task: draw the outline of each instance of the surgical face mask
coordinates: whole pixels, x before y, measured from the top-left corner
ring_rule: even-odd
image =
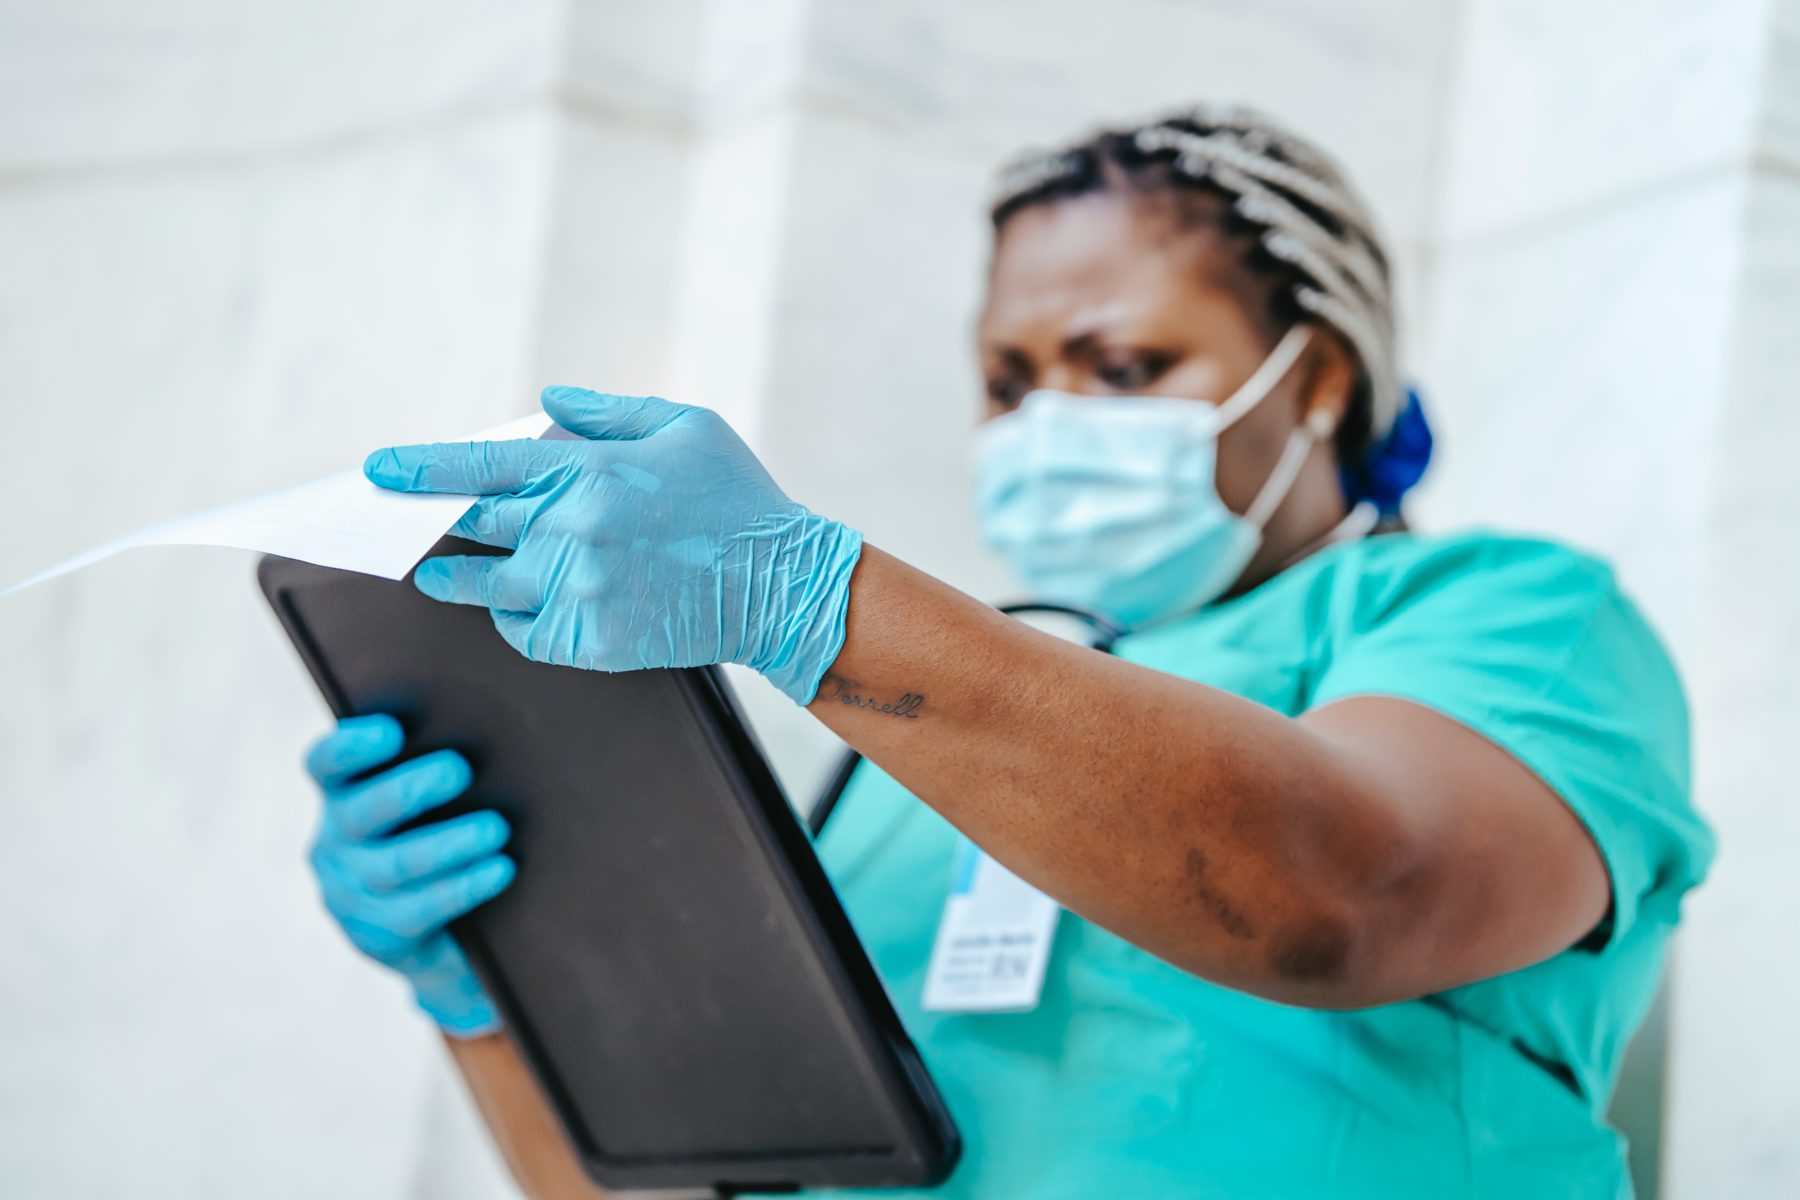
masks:
[[[1316,412],[1294,432],[1249,510],[1241,516],[1229,510],[1216,488],[1218,435],[1255,407],[1289,372],[1309,338],[1309,327],[1294,326],[1242,388],[1219,405],[1162,397],[1093,397],[1046,390],[1030,392],[1015,411],[987,422],[976,432],[977,513],[985,541],[1004,555],[1033,598],[1097,611],[1132,629],[1199,608],[1224,593],[1240,577],[1261,544],[1263,527],[1285,498],[1313,444],[1330,433],[1330,414]]]

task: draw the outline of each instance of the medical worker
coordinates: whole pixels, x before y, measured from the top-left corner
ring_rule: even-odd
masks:
[[[1625,1047],[1651,1000],[1683,895],[1704,876],[1712,843],[1690,804],[1687,711],[1670,658],[1604,563],[1555,543],[1485,532],[1413,535],[1399,518],[1400,497],[1424,469],[1430,434],[1397,369],[1391,266],[1362,202],[1320,151],[1254,113],[1206,110],[1102,134],[1014,169],[993,212],[994,249],[978,334],[987,405],[975,437],[979,527],[1032,596],[1096,611],[1129,630],[1114,658],[1029,628],[884,552],[843,523],[793,502],[718,415],[678,403],[553,386],[543,408],[579,440],[395,447],[371,455],[366,474],[384,488],[480,496],[456,530],[512,556],[427,560],[415,580],[434,599],[488,607],[501,635],[531,659],[603,671],[735,662],[756,669],[865,756],[819,849],[967,1143],[941,1198],[1614,1197],[1630,1194],[1623,1144],[1603,1119]],[[503,820],[485,813],[396,837],[389,830],[464,790],[470,768],[446,751],[349,783],[402,751],[391,719],[346,719],[309,758],[326,798],[314,859],[328,906],[361,949],[404,974],[451,1042],[524,1186],[535,1195],[591,1195],[444,924],[501,891],[513,875]],[[975,848],[1062,905],[1040,992],[1025,1012],[928,1011],[934,933]]]

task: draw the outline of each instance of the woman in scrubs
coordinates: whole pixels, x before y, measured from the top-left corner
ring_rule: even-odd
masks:
[[[395,448],[370,457],[369,476],[386,487],[482,495],[458,531],[515,550],[510,560],[434,559],[417,573],[428,595],[491,607],[501,634],[534,659],[612,670],[733,660],[755,667],[866,756],[819,850],[967,1142],[941,1197],[1517,1197],[1629,1195],[1623,1145],[1603,1118],[1625,1046],[1651,999],[1683,894],[1704,876],[1711,841],[1690,805],[1686,706],[1668,656],[1604,564],[1557,544],[1483,532],[1420,537],[1397,520],[1399,496],[1421,472],[1430,435],[1397,373],[1388,260],[1356,195],[1319,151],[1260,117],[1237,110],[1188,114],[1099,135],[1014,170],[993,213],[996,239],[978,337],[988,397],[978,440],[980,525],[1035,596],[1097,611],[1130,630],[1111,658],[1014,622],[786,498],[722,421],[701,409],[553,387],[544,407],[582,441]],[[315,856],[328,904],[364,950],[405,973],[450,1042],[522,1183],[534,1196],[601,1194],[582,1177],[443,923],[501,890],[512,876],[498,819],[465,818],[398,851],[389,827],[463,790],[469,769],[444,753],[348,783],[401,750],[396,725],[347,720],[310,759],[328,799]],[[923,1005],[944,901],[980,859],[973,847],[1064,906],[1035,1004],[1002,1013]]]

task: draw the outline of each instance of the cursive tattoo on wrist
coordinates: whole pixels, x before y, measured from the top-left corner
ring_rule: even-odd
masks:
[[[868,695],[860,682],[839,675],[828,673],[822,682],[820,698],[828,702],[834,701],[847,706],[864,709],[880,714],[916,720],[925,700],[923,695],[911,692],[904,693],[895,701],[885,702]]]

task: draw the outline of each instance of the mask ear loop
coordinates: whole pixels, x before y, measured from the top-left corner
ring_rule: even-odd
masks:
[[[1308,455],[1317,443],[1330,435],[1334,422],[1331,414],[1322,409],[1313,409],[1304,423],[1290,434],[1275,467],[1245,514],[1244,519],[1259,531],[1264,528],[1293,485]]]
[[[1304,323],[1293,325],[1247,381],[1216,408],[1219,431],[1228,428],[1264,398],[1293,366],[1308,343],[1312,334],[1312,325]]]

